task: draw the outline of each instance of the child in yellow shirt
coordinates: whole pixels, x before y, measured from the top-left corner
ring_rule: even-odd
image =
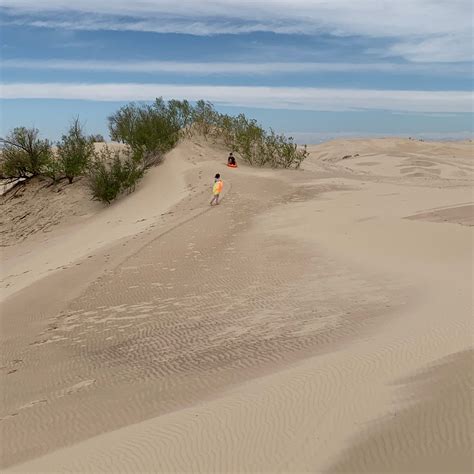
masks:
[[[219,204],[219,196],[222,191],[223,187],[223,183],[220,177],[219,173],[215,175],[215,177],[213,187],[213,197],[210,203],[211,207],[214,203],[217,205]]]

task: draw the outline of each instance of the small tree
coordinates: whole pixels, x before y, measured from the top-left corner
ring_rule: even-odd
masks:
[[[51,156],[51,146],[48,140],[39,138],[39,130],[35,128],[17,127],[5,138],[0,138],[0,143],[2,144],[1,165],[2,174],[6,177],[11,178],[26,178],[39,175],[42,171],[42,168]]]
[[[84,173],[89,161],[93,154],[94,150],[94,145],[91,137],[86,137],[78,118],[76,118],[71,125],[67,134],[62,136],[61,142],[57,143],[59,161],[60,161],[63,171],[70,184],[73,182],[74,178]]]

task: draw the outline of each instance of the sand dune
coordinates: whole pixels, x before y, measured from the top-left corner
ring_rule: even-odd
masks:
[[[309,150],[314,158],[311,163],[305,163],[305,168],[312,168],[316,164],[328,167],[335,165],[339,171],[345,170],[351,173],[373,179],[394,178],[397,182],[433,185],[437,181],[441,181],[444,186],[456,184],[462,184],[469,185],[474,171],[472,159],[474,148],[472,142],[424,142],[416,140],[393,138],[364,140],[359,139],[347,140],[339,140],[309,147]]]
[[[473,164],[471,143],[427,143],[410,140],[385,139],[339,141],[310,147],[311,155],[300,171],[257,170],[243,165],[232,171],[222,165],[226,150],[202,140],[184,141],[167,158],[166,163],[150,172],[136,193],[103,210],[93,206],[86,215],[73,216],[4,249],[6,256],[2,279],[2,346],[1,465],[16,472],[424,472],[432,469],[471,472],[469,419],[472,415],[469,393],[472,382],[465,374],[471,365]],[[217,170],[223,174],[226,189],[221,206],[208,207],[210,181]]]

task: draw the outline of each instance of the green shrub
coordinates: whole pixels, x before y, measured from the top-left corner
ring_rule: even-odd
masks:
[[[176,145],[180,137],[181,129],[189,120],[185,106],[180,103],[173,101],[167,104],[160,97],[151,105],[139,105],[132,103],[125,106],[108,118],[111,139],[125,143],[131,148],[134,159],[143,163],[144,167],[148,167],[159,162],[164,154]]]
[[[73,182],[74,178],[83,174],[94,151],[94,145],[92,139],[85,136],[81,125],[77,117],[71,125],[67,133],[63,135],[61,141],[57,145],[57,152],[61,166],[65,176],[68,180],[70,184]]]
[[[175,100],[169,100],[168,103],[168,113],[172,120],[179,128],[181,133],[188,136],[193,120],[193,108],[190,103],[186,100],[181,101]]]
[[[242,114],[234,119],[234,130],[233,134],[234,138],[233,147],[249,164],[263,166],[262,158],[260,152],[265,136],[265,131],[258,124],[255,120],[249,119]]]
[[[94,199],[100,200],[102,202],[109,203],[116,198],[119,193],[120,189],[117,182],[113,177],[105,163],[98,161],[92,164],[89,178],[90,188]]]
[[[34,128],[17,127],[5,138],[0,139],[2,145],[1,162],[1,172],[3,177],[12,178],[26,178],[39,175],[52,154],[50,141],[39,138],[39,130]]]
[[[220,115],[215,110],[212,104],[203,100],[199,100],[196,104],[193,109],[192,116],[192,120],[194,128],[196,132],[201,134],[205,137],[216,131],[216,127],[219,125],[219,121]]]
[[[106,145],[99,153],[95,153],[94,159],[90,165],[89,174],[89,186],[95,199],[109,204],[123,192],[133,192],[137,183],[143,176],[144,172],[143,167],[134,159],[131,153],[127,153],[122,157],[118,151],[113,153]]]
[[[265,136],[265,144],[263,152],[262,152],[265,157],[265,164],[269,164],[272,168],[289,168],[293,167],[297,169],[308,155],[306,145],[300,149],[294,142],[292,137],[287,138],[286,136],[277,134],[271,129],[270,133]]]

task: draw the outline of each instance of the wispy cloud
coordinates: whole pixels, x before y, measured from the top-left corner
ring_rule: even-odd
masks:
[[[188,62],[166,61],[145,61],[69,60],[64,60],[7,59],[2,62],[3,68],[8,68],[38,70],[55,70],[99,72],[184,74],[200,76],[213,75],[255,75],[312,73],[357,72],[395,73],[402,74],[435,74],[439,75],[470,74],[472,67],[468,64],[449,65],[443,64],[414,64],[408,63],[402,64],[382,62],[376,63],[307,62]]]
[[[386,54],[401,56],[413,61],[471,61],[473,56],[472,39],[472,5],[470,0],[454,0],[450,1],[430,0],[258,0],[142,0],[133,3],[128,0],[77,0],[73,2],[65,0],[2,0],[3,8],[12,23],[70,29],[115,30],[185,33],[197,35],[228,34],[262,31],[290,34],[308,34],[312,35],[324,33],[341,36],[362,36],[372,38],[390,38],[394,43],[387,49]]]
[[[202,99],[209,100],[217,104],[282,109],[333,111],[356,110],[384,110],[418,112],[472,112],[473,94],[469,91],[417,91],[313,88],[233,86],[187,85],[124,83],[77,84],[67,83],[11,83],[3,85],[0,95],[4,99],[67,99],[101,101],[148,101],[160,96],[168,100],[172,98],[194,100]]]
[[[433,61],[442,62],[460,62],[468,59],[472,59],[473,46],[472,45],[473,37],[471,32],[464,35],[460,33],[439,37],[432,37],[417,41],[408,40],[399,42],[390,47],[387,53],[390,56],[401,56],[411,61],[420,63]],[[471,71],[466,74],[472,75],[472,64]]]

